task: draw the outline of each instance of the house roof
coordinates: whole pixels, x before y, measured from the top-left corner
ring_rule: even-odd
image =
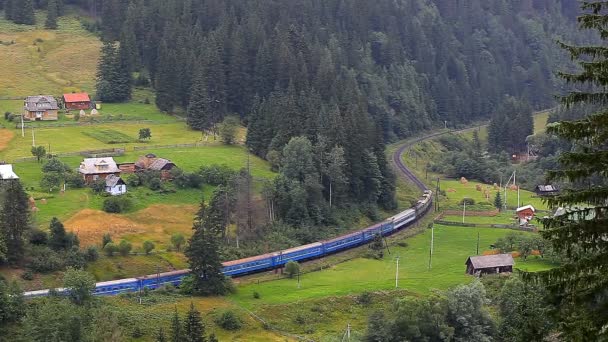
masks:
[[[97,174],[116,173],[120,171],[112,157],[106,157],[102,158],[85,158],[81,163],[79,168],[79,172],[83,174]]]
[[[542,192],[553,192],[558,191],[557,187],[553,186],[555,185],[537,185],[537,189]]]
[[[512,266],[515,264],[513,258],[511,254],[496,254],[498,255],[476,256],[469,257],[465,263],[466,265],[470,261],[474,268],[478,269],[485,268],[499,267],[508,266]]]
[[[70,93],[68,94],[63,94],[64,101],[67,103],[76,102],[90,102],[89,94],[85,93]]]
[[[27,111],[50,110],[57,110],[58,108],[57,102],[53,96],[49,95],[39,95],[37,96],[28,96],[25,100],[24,106]]]
[[[149,169],[151,170],[155,170],[159,171],[163,169],[165,166],[170,165],[174,165],[171,161],[166,159],[160,158],[158,158],[149,165]]]
[[[524,211],[525,210],[530,209],[534,212],[536,211],[534,207],[531,205],[525,205],[527,206],[523,206],[516,209],[516,212]]]
[[[148,154],[148,155],[140,157],[135,164],[138,167],[142,169],[159,171],[168,165],[176,166],[174,163],[167,159],[155,157],[157,156],[153,154]]]
[[[3,164],[5,165],[0,165],[0,179],[6,180],[7,179],[19,179],[19,178],[14,172],[11,164]]]
[[[106,180],[106,186],[109,187],[113,187],[120,184],[120,185],[125,184],[121,177],[120,177],[113,174],[108,176],[107,176],[105,180]]]

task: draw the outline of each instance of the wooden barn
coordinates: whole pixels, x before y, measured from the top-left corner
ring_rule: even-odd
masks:
[[[534,217],[536,209],[531,205],[525,205],[527,206],[523,206],[516,209],[516,212],[518,219],[520,225],[525,225],[529,224]]]
[[[174,163],[167,159],[157,157],[155,154],[150,153],[146,155],[139,158],[135,163],[135,167],[136,171],[144,171],[148,170],[153,171],[160,171],[162,180],[167,180],[171,179],[171,170],[177,166]]]
[[[553,185],[549,184],[547,185],[537,185],[534,190],[537,195],[545,197],[546,196],[552,196],[558,194],[559,192],[558,188]]]
[[[72,110],[83,110],[91,108],[91,101],[87,93],[71,93],[69,94],[63,94],[63,100],[65,109]]]
[[[476,256],[469,257],[466,262],[466,273],[470,275],[480,276],[488,274],[511,273],[513,270],[514,260],[511,254],[496,254],[498,255]]]
[[[23,120],[35,121],[39,121],[58,120],[58,110],[59,108],[56,100],[53,96],[47,95],[40,95],[38,96],[29,96],[25,99],[24,103]]]

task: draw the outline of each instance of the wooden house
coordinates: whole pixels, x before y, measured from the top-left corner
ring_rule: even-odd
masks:
[[[518,218],[520,226],[521,225],[527,225],[533,218],[535,214],[535,208],[531,205],[525,205],[527,206],[523,206],[516,209],[516,214]]]
[[[106,183],[105,191],[110,194],[115,196],[116,195],[121,195],[126,193],[127,191],[126,184],[122,179],[122,178],[113,174],[109,174],[105,179]]]
[[[147,155],[140,157],[136,163],[135,161],[135,171],[159,171],[161,174],[161,179],[166,180],[171,179],[171,170],[177,166],[174,163],[167,159],[157,157],[155,154],[147,154]]]
[[[537,195],[543,197],[548,196],[552,196],[558,194],[559,192],[558,188],[553,185],[549,184],[547,185],[537,185],[534,190]]]
[[[481,276],[485,274],[511,273],[513,271],[514,261],[511,254],[496,254],[498,255],[474,256],[468,258],[465,263],[467,267],[465,272],[470,275]]]
[[[71,93],[69,94],[63,94],[63,100],[65,109],[72,110],[83,110],[91,108],[91,101],[87,93]]]
[[[40,95],[38,96],[29,96],[25,99],[24,103],[23,120],[36,121],[58,120],[58,105],[56,100],[53,96],[47,95]]]
[[[120,170],[115,162],[112,157],[104,157],[102,158],[85,158],[83,162],[82,161],[79,168],[79,172],[83,177],[86,184],[90,184],[99,179],[105,179],[111,175],[120,176]]]

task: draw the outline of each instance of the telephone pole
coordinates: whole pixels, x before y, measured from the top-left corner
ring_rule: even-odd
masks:
[[[400,258],[401,257],[397,256],[396,261],[396,266],[395,283],[395,288],[398,288],[398,283],[399,267],[399,262]]]

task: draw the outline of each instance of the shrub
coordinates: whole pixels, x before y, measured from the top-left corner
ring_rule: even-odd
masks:
[[[99,257],[99,252],[96,246],[88,246],[86,250],[85,251],[85,255],[84,253],[85,258],[88,262],[92,262],[96,261]]]
[[[303,315],[299,314],[298,313],[294,319],[294,322],[300,325],[302,325],[306,323],[305,317]]]
[[[466,205],[475,205],[475,200],[471,198],[463,198],[459,203],[460,205],[464,205],[466,202]]]
[[[261,297],[259,293],[260,292],[254,291],[253,294],[253,298],[256,299],[260,299]]]
[[[143,249],[146,255],[148,255],[155,247],[154,243],[150,241],[144,241],[143,244]]]
[[[293,261],[289,261],[285,266],[285,271],[289,278],[292,278],[300,272],[300,266],[297,262]]]
[[[125,240],[121,240],[121,241],[118,246],[118,250],[121,255],[123,256],[127,256],[130,252],[132,248],[132,244]]]
[[[98,179],[91,183],[90,186],[91,190],[96,194],[103,193],[105,190],[106,183],[104,179]]]
[[[111,234],[107,233],[103,235],[102,240],[102,248],[105,247],[106,244],[112,242]]]
[[[147,185],[150,190],[160,190],[162,187],[162,183],[160,179],[161,178],[152,178],[148,181]]]
[[[103,249],[104,251],[107,256],[111,257],[118,251],[118,247],[112,242],[110,242],[106,244]]]
[[[137,187],[141,185],[141,181],[139,177],[137,175],[133,174],[132,174],[128,176],[125,181],[128,187]]]
[[[74,173],[75,174],[70,174],[66,175],[65,180],[65,181],[69,187],[74,188],[84,188],[85,184],[84,180],[80,174]]]
[[[370,305],[372,302],[372,298],[371,293],[370,293],[366,291],[366,292],[361,293],[357,298],[357,303],[361,305],[366,306]]]
[[[34,245],[46,245],[48,242],[48,235],[46,232],[36,228],[33,228],[30,233],[29,242]]]
[[[12,114],[10,111],[5,111],[4,116],[5,120],[8,120],[9,116],[13,115]]]
[[[27,265],[30,269],[36,272],[44,273],[51,272],[58,270],[63,269],[64,263],[62,259],[56,252],[45,246],[36,246],[30,251],[29,261]]]
[[[30,281],[34,279],[34,275],[32,271],[30,270],[26,270],[21,276],[22,279]]]
[[[72,267],[79,269],[83,268],[86,266],[86,262],[85,255],[79,251],[80,250],[77,247],[73,248],[65,254],[65,266]]]
[[[131,206],[131,200],[125,197],[111,197],[104,200],[103,205],[103,210],[108,213],[120,213],[128,210]]]
[[[181,251],[180,250],[182,246],[185,242],[185,239],[183,235],[179,233],[174,233],[171,237],[171,241],[172,245],[176,248],[177,251]]]
[[[144,334],[139,327],[140,326],[135,326],[135,327],[131,334],[131,337],[135,338],[139,338],[144,336]]]
[[[242,322],[234,312],[229,310],[222,313],[216,320],[216,324],[226,330],[233,331],[240,329],[242,326]]]

